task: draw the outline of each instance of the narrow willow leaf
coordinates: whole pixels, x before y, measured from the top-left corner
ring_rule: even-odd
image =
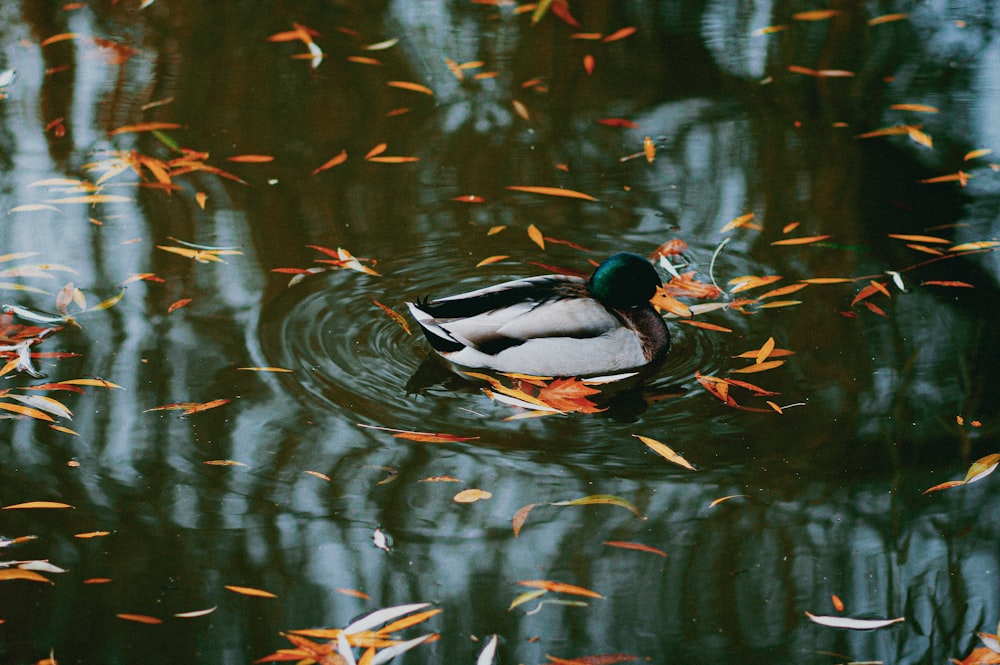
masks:
[[[572,198],[593,201],[599,200],[588,194],[573,190],[555,187],[537,186],[509,186],[505,188],[509,190],[559,197]]]
[[[906,621],[904,617],[900,617],[889,619],[855,619],[847,617],[814,615],[807,611],[805,613],[810,620],[818,624],[830,627],[858,630],[871,630],[881,628],[897,623]]]
[[[498,641],[498,636],[494,633],[487,642],[477,658],[476,665],[493,665]]]
[[[153,616],[138,614],[120,613],[115,615],[121,619],[129,621],[151,625],[163,624],[163,620]]]
[[[610,546],[619,548],[639,551],[651,553],[663,557],[667,556],[666,552],[657,548],[646,545],[641,543],[625,541],[605,541],[604,544]]]
[[[373,612],[352,623],[343,629],[343,634],[353,634],[376,628],[376,627],[402,616],[430,606],[432,604],[424,602],[390,607],[381,609]]]
[[[276,598],[278,597],[274,594],[265,590],[249,587],[230,585],[225,585],[225,589],[243,595],[265,598]]]
[[[563,593],[595,598],[604,598],[601,594],[586,588],[570,584],[547,580],[525,580],[516,582],[519,585],[559,593]]]
[[[508,608],[508,612],[520,605],[540,597],[549,592],[544,589],[536,589],[531,591],[527,591],[520,594],[513,600]]]
[[[632,434],[655,452],[669,461],[682,467],[693,471],[697,469],[692,465],[682,456],[678,454],[668,446],[654,439],[640,435]]]
[[[4,505],[3,510],[26,509],[59,509],[74,508],[71,505],[59,502],[41,501],[33,501],[31,502],[27,502],[5,506]]]
[[[633,513],[637,516],[641,516],[637,508],[630,502],[618,496],[598,494],[600,495],[592,495],[572,500],[552,503],[549,505],[560,506],[579,506],[605,504],[610,505],[614,505],[625,508]]]
[[[530,224],[527,230],[527,233],[530,239],[543,250],[545,249],[545,241],[542,233],[534,224]]]

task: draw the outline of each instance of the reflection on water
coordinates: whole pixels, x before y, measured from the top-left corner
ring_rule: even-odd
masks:
[[[238,2],[161,1],[121,3],[5,3],[0,8],[0,71],[19,70],[0,102],[2,302],[49,312],[70,279],[92,305],[128,286],[119,304],[87,313],[31,350],[78,355],[35,359],[50,381],[99,376],[124,387],[46,392],[73,411],[73,419],[9,418],[0,423],[0,502],[46,501],[74,508],[0,511],[0,560],[45,560],[67,572],[44,572],[53,583],[0,579],[0,653],[4,662],[111,662],[250,662],[286,646],[281,630],[338,626],[379,607],[426,601],[445,610],[426,624],[441,637],[396,662],[474,662],[488,634],[499,634],[501,662],[534,662],[617,653],[657,662],[926,662],[965,657],[999,619],[996,478],[923,495],[933,485],[963,477],[973,460],[996,451],[997,261],[990,245],[965,253],[949,247],[996,238],[997,172],[981,149],[996,148],[996,36],[984,8],[907,7],[883,20],[859,6],[816,20],[795,19],[802,6],[569,2],[577,28],[550,14],[531,27],[530,12],[478,3],[276,3],[269,12],[247,12]],[[732,307],[698,317],[731,333],[670,321],[674,348],[656,374],[634,385],[606,388],[607,412],[509,420],[521,410],[491,399],[435,357],[419,334],[408,335],[372,301],[400,310],[407,299],[453,293],[563,266],[583,271],[615,250],[646,252],[679,237],[698,280],[718,282]],[[341,247],[377,260],[378,277],[342,269],[309,276],[291,287],[280,269],[312,267],[312,246]],[[79,205],[50,200],[92,192],[65,179],[98,181],[85,164],[135,154],[147,165],[110,174],[99,191],[128,199]],[[830,595],[843,599],[846,617],[905,617],[906,622],[871,632],[814,625],[803,614],[839,615]],[[602,599],[550,593],[509,610],[524,581],[541,578],[587,587]],[[734,375],[769,338],[793,354],[771,371]],[[745,380],[774,395],[731,386],[738,410],[708,392],[698,374]],[[183,242],[240,250],[201,262],[156,248]],[[663,460],[633,435],[657,438],[696,465],[694,472]],[[561,186],[599,199],[582,201],[510,191],[522,185]],[[823,277],[858,277],[745,303],[772,289]],[[324,59],[311,69],[306,39],[267,40],[304,24]],[[451,434],[456,440],[432,442],[394,437],[395,430]],[[154,121],[179,127],[109,135],[116,127]],[[730,281],[770,275],[781,281],[739,292]],[[200,414],[149,409],[229,400]],[[489,500],[457,504],[455,494],[471,487],[491,492]],[[529,223],[551,238],[543,252],[527,236]],[[237,595],[227,585],[264,589],[276,598]],[[720,232],[728,221],[753,212],[746,228]],[[418,156],[417,162],[381,163],[366,156]],[[614,498],[609,504],[566,505],[595,494]],[[921,182],[962,171],[969,182]],[[820,244],[772,243],[829,234]],[[633,24],[636,33],[608,42],[602,38]],[[434,95],[386,84],[417,81]],[[518,536],[511,518],[532,503]],[[20,375],[3,387],[28,387],[39,381]],[[121,619],[122,614],[154,616],[156,625]],[[642,151],[647,135],[657,151],[651,163]],[[859,134],[899,126],[883,136],[859,140]],[[477,269],[480,260],[502,254],[511,258]],[[666,554],[613,546],[635,542]],[[345,162],[318,170],[344,150]]]

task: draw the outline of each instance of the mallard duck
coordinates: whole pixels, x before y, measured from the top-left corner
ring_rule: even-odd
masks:
[[[449,361],[460,366],[538,375],[583,376],[613,373],[645,367],[663,359],[671,344],[665,322],[649,303],[661,281],[650,261],[633,253],[617,253],[598,265],[588,281],[580,277],[554,274],[521,279],[444,298],[407,303],[411,314],[421,327],[432,348]]]

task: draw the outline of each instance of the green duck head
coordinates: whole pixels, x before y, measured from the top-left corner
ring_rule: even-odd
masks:
[[[611,307],[620,308],[632,308],[646,304],[651,299],[662,282],[653,266],[645,257],[632,253],[623,252],[612,255],[596,268],[588,283],[589,290],[597,300]]]

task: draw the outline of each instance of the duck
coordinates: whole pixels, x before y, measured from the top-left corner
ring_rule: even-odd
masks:
[[[463,367],[540,376],[566,377],[606,375],[657,366],[670,349],[670,335],[665,322],[649,302],[662,282],[651,262],[638,254],[623,252],[608,257],[595,269],[589,279],[572,275],[554,274],[529,277],[433,300],[426,299],[406,303],[412,317],[419,325],[432,349],[452,364]]]

